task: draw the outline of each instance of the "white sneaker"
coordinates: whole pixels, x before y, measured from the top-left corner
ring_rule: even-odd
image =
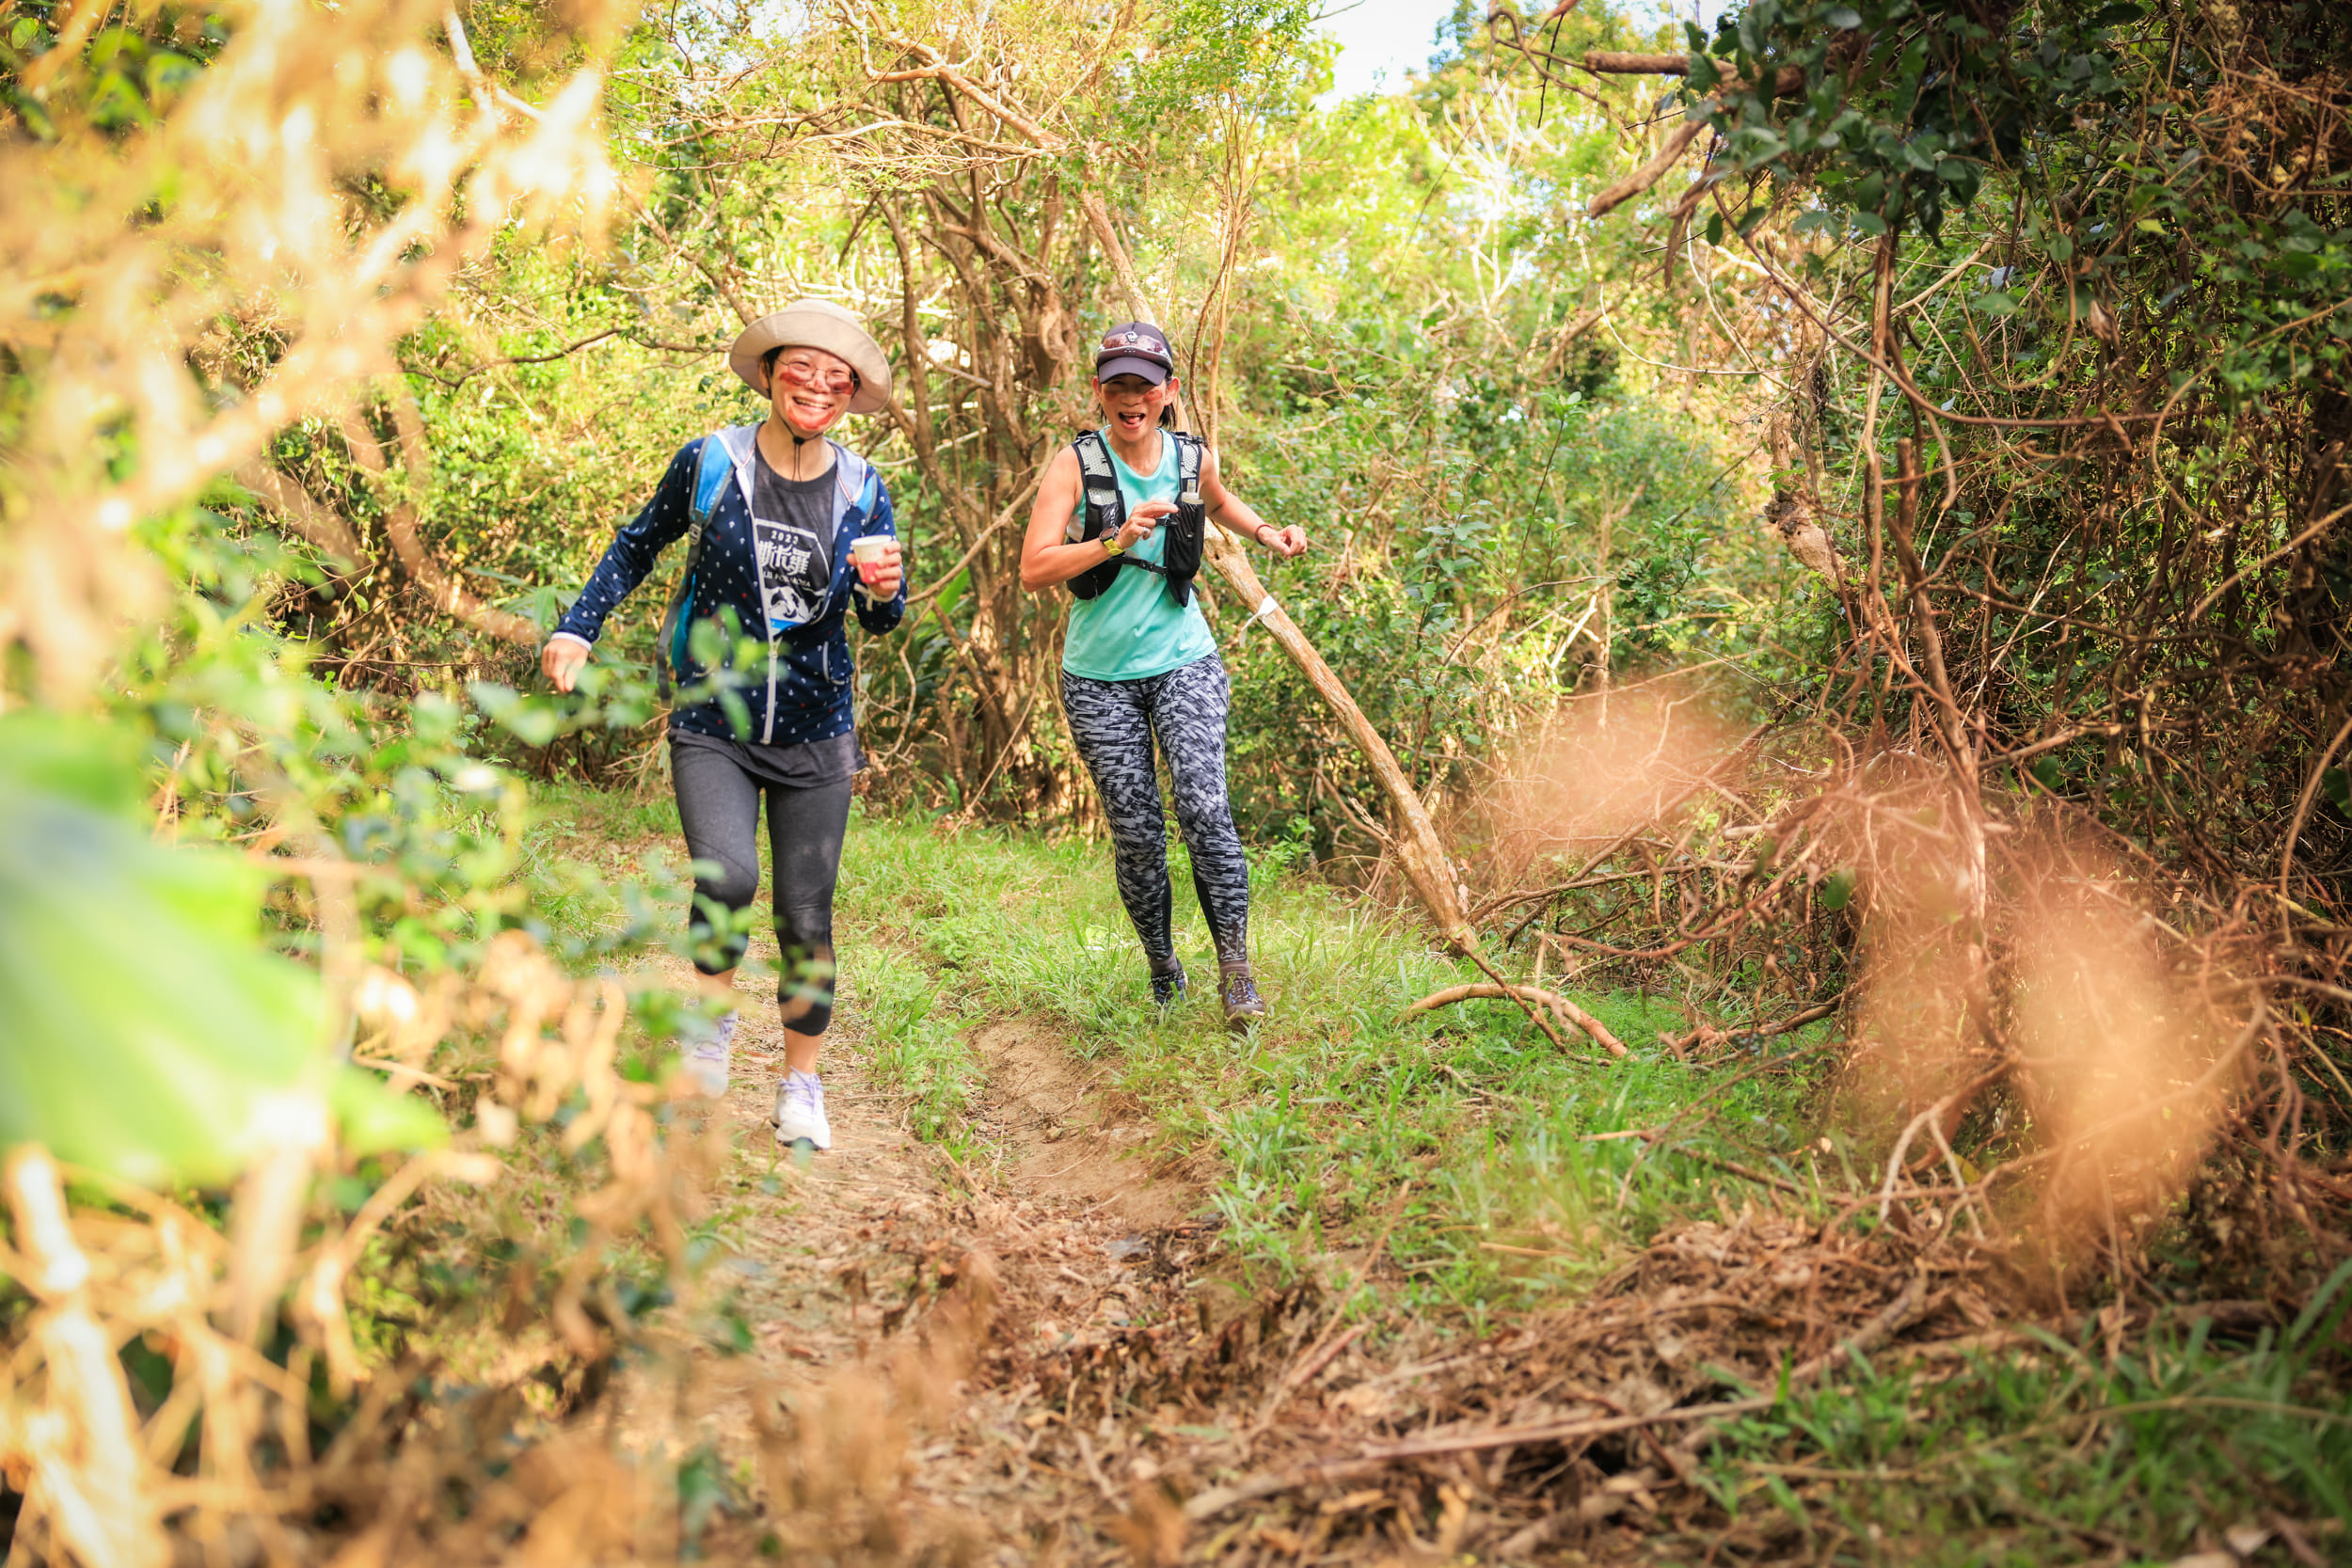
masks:
[[[691,1047],[683,1069],[695,1093],[713,1099],[723,1098],[729,1087],[732,1037],[737,1024],[737,1013],[729,1012],[717,1021],[711,1037],[697,1042]]]
[[[805,1142],[818,1150],[829,1150],[831,1142],[830,1126],[825,1112],[822,1084],[816,1074],[789,1070],[778,1084],[772,1120],[775,1144],[787,1148]]]

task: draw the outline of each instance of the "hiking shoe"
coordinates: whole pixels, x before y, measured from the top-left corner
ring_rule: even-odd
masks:
[[[803,1143],[818,1150],[829,1150],[831,1142],[830,1127],[825,1112],[822,1084],[816,1074],[789,1070],[778,1084],[772,1120],[775,1144],[787,1148]]]
[[[1166,974],[1155,970],[1149,975],[1153,1003],[1164,1010],[1187,993],[1188,979],[1181,961],[1171,959],[1172,966]]]
[[[729,1086],[731,1046],[737,1024],[737,1014],[731,1011],[717,1021],[709,1037],[693,1044],[688,1053],[683,1070],[695,1094],[715,1099],[724,1097]]]
[[[1255,985],[1252,975],[1246,970],[1227,972],[1221,978],[1220,990],[1227,1026],[1235,1031],[1246,1030],[1253,1022],[1265,1016],[1268,1010]]]

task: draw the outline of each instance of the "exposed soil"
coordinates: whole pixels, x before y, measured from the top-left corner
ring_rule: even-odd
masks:
[[[1151,1135],[1142,1118],[1104,1087],[1100,1071],[1073,1060],[1053,1030],[1016,1019],[980,1029],[976,1043],[988,1068],[987,1101],[990,1126],[1007,1150],[1007,1172],[1011,1189],[1027,1199],[1066,1199],[1087,1205],[1139,1231],[1180,1226],[1199,1216],[1207,1192],[1200,1172],[1181,1162],[1151,1162],[1143,1147]]]
[[[995,1170],[971,1171],[903,1130],[898,1103],[869,1083],[852,986],[822,1068],[834,1148],[816,1156],[776,1149],[768,1121],[783,1046],[772,1006],[746,980],[727,1111],[733,1149],[712,1190],[739,1254],[735,1305],[753,1331],[753,1355],[699,1358],[686,1395],[692,1427],[723,1454],[755,1459],[765,1506],[713,1522],[708,1548],[723,1560],[726,1547],[823,1552],[822,1537],[847,1529],[864,1543],[844,1560],[885,1562],[943,1556],[1008,1563],[1100,1559],[1136,1477],[1114,1433],[1068,1467],[1039,1454],[1055,1435],[1038,1416],[1039,1383],[1003,1375],[1076,1340],[1163,1315],[1200,1251],[1202,1183],[1146,1163],[1141,1130],[1046,1028],[1016,1022],[987,1027],[976,1041],[989,1066],[985,1123],[1004,1154]],[[961,1347],[938,1324],[960,1290],[995,1304],[987,1354],[993,1374],[961,1381]],[[838,1472],[843,1454],[864,1454],[872,1473]],[[800,1510],[778,1508],[784,1492],[799,1494]]]

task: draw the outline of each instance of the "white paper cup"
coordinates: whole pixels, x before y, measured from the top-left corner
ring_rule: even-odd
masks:
[[[871,588],[885,561],[887,546],[895,542],[895,536],[884,534],[858,536],[850,546],[850,557],[860,580],[865,586]]]

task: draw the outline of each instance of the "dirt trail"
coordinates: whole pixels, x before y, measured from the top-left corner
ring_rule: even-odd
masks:
[[[1011,1186],[1025,1198],[1067,1200],[1094,1207],[1139,1230],[1159,1230],[1196,1219],[1205,1200],[1208,1172],[1197,1166],[1153,1166],[1144,1159],[1142,1147],[1151,1136],[1138,1105],[1104,1087],[1103,1071],[1073,1060],[1052,1029],[1019,1019],[984,1026],[975,1040],[988,1069],[988,1122],[1008,1155]]]
[[[776,1150],[768,1121],[783,1043],[771,1003],[746,979],[727,1113],[734,1148],[711,1190],[740,1280],[735,1303],[753,1331],[753,1355],[700,1358],[690,1399],[707,1440],[731,1459],[752,1457],[769,1493],[780,1489],[778,1463],[836,1528],[877,1529],[892,1540],[867,1561],[919,1560],[924,1547],[1006,1564],[1125,1560],[1112,1540],[1132,1487],[1152,1466],[1104,1468],[1122,1445],[1113,1435],[1075,1471],[1041,1458],[1035,1386],[932,1388],[927,1409],[921,1386],[951,1377],[923,1358],[928,1313],[974,1269],[993,1274],[995,1359],[1023,1358],[1089,1332],[1125,1326],[1187,1283],[1178,1275],[1203,1249],[1198,1173],[1150,1170],[1140,1156],[1141,1128],[1046,1028],[1014,1022],[989,1026],[976,1041],[990,1068],[983,1119],[1003,1158],[997,1171],[971,1171],[903,1130],[899,1102],[870,1081],[852,983],[822,1066],[834,1148],[813,1158]],[[866,1450],[886,1470],[894,1454],[904,1482],[833,1471],[834,1457]],[[710,1545],[733,1536],[755,1551],[771,1519],[721,1521]],[[819,1542],[787,1538],[764,1549],[816,1549]]]

